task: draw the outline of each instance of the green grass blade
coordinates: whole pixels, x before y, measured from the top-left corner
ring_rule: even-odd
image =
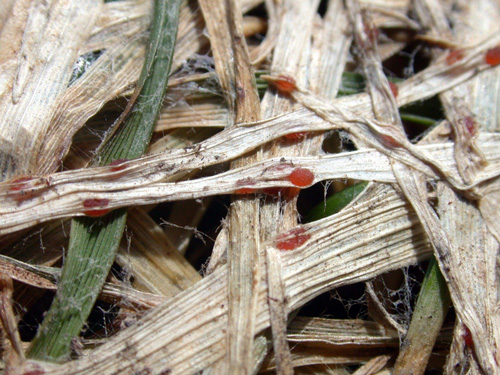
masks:
[[[365,79],[361,74],[349,72],[344,72],[342,76],[341,84],[339,89],[338,96],[344,96],[356,94],[364,91],[365,87]]]
[[[432,258],[429,263],[421,289],[407,334],[402,343],[401,350],[395,365],[393,374],[424,374],[430,356],[435,342],[448,311],[451,305],[451,298],[445,281],[441,273],[435,258]]]
[[[333,194],[327,198],[325,202],[317,205],[309,211],[305,217],[304,222],[310,222],[315,221],[334,214],[338,212],[346,206],[358,195],[365,189],[368,184],[367,182],[362,182],[346,188],[338,192]]]
[[[99,219],[85,217],[72,219],[69,247],[56,297],[27,353],[29,358],[50,361],[63,361],[69,356],[72,339],[77,337],[86,321],[113,263],[123,232],[126,220],[127,209],[119,209]],[[124,124],[102,148],[96,158],[94,165],[105,165],[117,159],[131,159],[141,156],[147,149],[166,89],[176,38],[180,0],[157,0],[155,4],[154,17],[149,48],[139,82],[141,90],[133,109]]]
[[[433,119],[425,116],[420,116],[415,114],[403,112],[404,111],[400,111],[400,116],[403,121],[425,126],[428,127],[433,126],[436,122],[437,121]]]

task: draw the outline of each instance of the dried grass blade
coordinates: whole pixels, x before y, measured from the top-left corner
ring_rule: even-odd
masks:
[[[143,205],[171,201],[199,198],[215,195],[231,193],[242,187],[240,180],[248,177],[256,183],[250,187],[257,189],[272,187],[293,187],[287,178],[292,169],[292,164],[310,169],[315,175],[315,181],[348,178],[392,183],[396,181],[391,169],[389,159],[375,150],[367,149],[361,151],[314,157],[287,157],[284,164],[281,158],[274,158],[239,169],[235,169],[213,176],[185,181],[165,183],[160,180],[171,173],[167,171],[159,171],[157,166],[162,164],[161,159],[152,163],[146,168],[139,160],[128,162],[130,173],[124,172],[121,177],[115,179],[109,168],[93,169],[50,175],[57,183],[57,190],[46,190],[37,197],[18,206],[8,195],[8,185],[4,185],[0,197],[1,204],[0,213],[3,219],[0,223],[0,233],[5,234],[49,220],[81,214],[83,200],[97,197],[109,199],[109,209],[134,205]],[[487,133],[480,136],[479,143],[490,161],[490,165],[486,168],[479,181],[482,182],[499,175],[500,151],[495,142],[498,142],[499,136],[493,133]],[[440,165],[450,170],[455,169],[451,144],[444,143],[425,146],[414,146],[418,152],[425,152],[429,157],[440,161]],[[427,179],[437,177],[434,171],[426,165],[423,170]],[[173,172],[180,173],[180,168]]]
[[[455,310],[464,328],[458,331],[469,332],[458,337],[464,346],[464,352],[473,351],[474,355],[464,354],[465,362],[460,367],[477,362],[483,373],[499,373],[498,359],[499,355],[498,351],[500,336],[500,320],[497,312],[498,300],[498,279],[497,264],[499,244],[489,232],[484,219],[474,203],[469,202],[460,197],[444,184],[440,182],[437,189],[439,200],[438,211],[444,232],[452,234],[450,238],[452,250],[448,256],[442,260],[440,266],[443,274],[448,273],[448,285]]]
[[[288,339],[291,343],[308,343],[312,346],[345,347],[358,347],[362,348],[379,347],[396,347],[398,344],[398,336],[395,330],[389,329],[378,323],[372,321],[357,319],[333,319],[310,317],[297,317],[289,324]]]
[[[4,333],[9,341],[11,346],[6,348],[3,356],[5,363],[5,369],[6,373],[19,373],[19,369],[23,367],[23,363],[25,359],[24,353],[20,336],[17,326],[17,322],[12,301],[13,289],[13,281],[8,275],[2,272],[0,275],[0,320]]]
[[[53,303],[28,351],[28,357],[50,361],[60,361],[66,359],[70,351],[70,345],[73,338],[78,335],[92,308],[115,257],[125,224],[127,213],[126,209],[120,209],[101,219],[81,218],[73,219],[68,253],[64,266],[59,288]],[[136,102],[135,109],[128,118],[125,126],[120,129],[110,142],[104,145],[95,162],[98,165],[104,165],[121,158],[133,159],[141,156],[146,150],[150,140],[167,85],[177,31],[177,26],[180,1],[164,1],[158,0],[155,4],[154,17],[150,39],[150,46],[140,80],[141,92]]]
[[[96,18],[102,7],[102,3],[94,0],[71,1],[65,0],[47,3],[43,2],[18,1],[10,8],[11,14],[6,18],[0,37],[2,48],[0,80],[0,107],[2,111],[0,122],[0,180],[38,172],[38,158],[45,141],[44,137],[50,126],[50,122],[61,97],[67,89],[71,74],[71,68],[76,60],[78,52],[90,35]]]
[[[389,89],[388,81],[383,73],[377,51],[377,45],[370,42],[363,33],[366,28],[370,29],[374,26],[367,20],[361,20],[359,9],[356,9],[356,2],[350,3],[351,15],[356,26],[356,39],[361,51],[362,62],[365,73],[369,78],[367,86],[372,99],[375,118],[388,122],[391,129],[398,137],[406,139],[400,118],[397,109],[395,98]],[[403,350],[398,359],[396,373],[400,374],[411,373],[419,374],[424,372],[432,349],[448,307],[450,303],[449,296],[443,300],[438,290],[437,296],[422,294],[419,302],[424,305],[423,309],[435,310],[437,320],[433,320],[433,326],[427,320],[422,324],[421,312],[417,310],[413,321],[412,330],[407,333],[407,346],[403,345]],[[430,209],[424,195],[417,195],[411,186],[412,180],[423,181],[422,174],[418,172],[409,165],[405,165],[393,160],[391,162],[398,184],[414,207],[421,220],[428,219]],[[447,292],[445,281],[441,280],[440,286]],[[434,277],[439,277],[439,271],[436,266],[434,270]],[[428,289],[422,289],[425,294]],[[425,300],[425,296],[432,300]],[[443,303],[445,307],[441,306],[439,302]]]
[[[257,310],[257,287],[261,277],[259,254],[260,245],[259,230],[259,197],[234,197],[228,218],[228,235],[229,241],[227,249],[229,270],[228,299],[228,323],[226,371],[232,374],[248,374],[252,368],[253,354],[252,346],[255,334],[255,314]],[[228,105],[232,123],[254,121],[260,119],[260,103],[247,45],[243,33],[241,4],[237,1],[229,1],[215,4],[209,1],[200,2],[210,36],[216,71]],[[255,154],[236,160],[230,165],[232,169],[246,165],[255,160]],[[227,61],[235,61],[232,67],[227,65]]]
[[[352,208],[309,225],[311,234],[310,245],[282,254],[284,279],[289,310],[296,309],[316,296],[332,288],[369,279],[382,273],[408,265],[429,256],[428,243],[421,228],[410,209],[396,194],[389,196],[379,187],[369,187],[371,199],[356,202]],[[113,374],[118,372],[131,374],[140,369],[148,367],[154,372],[170,370],[174,373],[194,373],[221,359],[226,354],[224,329],[227,325],[227,268],[224,264],[211,275],[206,277],[191,288],[173,297],[143,318],[140,322],[118,334],[94,352],[76,361],[53,367],[43,363],[44,368],[55,374]],[[262,285],[259,294],[257,330],[261,331],[269,326],[269,312],[265,299],[265,285]],[[354,230],[357,236],[351,236]]]
[[[134,277],[133,286],[148,292],[170,297],[189,287],[201,279],[200,275],[193,267],[173,245],[160,226],[143,210],[139,208],[134,208],[129,211],[127,222],[127,231],[131,232],[130,246],[122,242],[116,261],[121,266],[131,270]]]
[[[14,280],[38,288],[49,290],[57,290],[56,280],[60,278],[61,273],[59,268],[55,268],[42,266],[35,266],[4,256],[0,256],[0,271]],[[139,310],[146,310],[158,305],[166,299],[166,297],[155,294],[141,292],[137,290],[118,284],[119,285],[106,282],[103,287],[99,297],[105,301],[110,301],[121,306],[128,306],[132,305]]]
[[[382,355],[373,358],[364,365],[354,372],[352,375],[367,375],[378,374],[388,363],[392,356],[390,355]]]
[[[324,365],[314,365],[308,366],[298,367],[295,372],[296,375],[349,375],[351,374],[344,366],[340,365],[322,364]]]
[[[462,370],[476,362],[484,373],[498,373],[500,369],[500,321],[497,311],[498,297],[491,290],[498,290],[498,276],[494,265],[498,256],[497,211],[492,217],[490,212],[498,210],[498,204],[490,193],[497,190],[496,181],[484,184],[479,190],[481,215],[473,204],[468,204],[454,194],[442,183],[438,183],[439,211],[443,230],[449,233],[449,247],[446,255],[438,258],[441,269],[448,283],[455,309],[470,338],[468,345],[473,352],[473,356],[464,355],[464,361],[460,366]],[[470,88],[475,80],[480,86],[482,77],[478,76],[440,95],[448,118],[452,126],[455,145],[455,156],[461,175],[465,182],[476,180],[481,170],[485,168],[487,160],[475,143],[476,133],[481,129],[476,120],[489,117],[488,107],[496,104],[497,93],[480,94]],[[483,1],[475,7],[468,7],[462,12],[456,11],[455,16],[459,21],[453,34],[448,23],[452,11],[436,0],[421,0],[415,2],[417,13],[422,23],[433,32],[451,38],[454,33],[457,43],[468,43],[480,40],[486,34],[498,36],[498,6],[497,2]],[[497,77],[491,77],[494,82],[498,77],[498,68],[489,73]],[[470,277],[475,277],[476,287],[470,288]],[[448,63],[456,64],[455,60],[448,60],[453,51],[449,51],[446,58]],[[465,237],[463,228],[467,228],[470,232]],[[485,229],[488,222],[491,234]],[[465,340],[460,336],[455,342]],[[485,24],[490,24],[489,28],[484,29]],[[486,201],[489,208],[484,210]],[[436,249],[439,254],[444,249]],[[470,103],[477,104],[473,108]],[[483,103],[477,105],[478,100]]]
[[[273,347],[277,370],[277,374],[282,375],[291,375],[294,373],[290,351],[286,336],[288,311],[286,301],[286,297],[282,275],[282,267],[280,255],[278,249],[269,248],[266,253],[267,276],[269,309],[270,313],[270,321],[273,339]]]

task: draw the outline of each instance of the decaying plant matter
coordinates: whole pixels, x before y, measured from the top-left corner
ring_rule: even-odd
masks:
[[[500,374],[499,257],[500,95],[500,1],[492,0],[463,1],[415,0],[271,0],[185,1],[149,0],[83,0],[23,1],[7,0],[0,12],[0,182],[0,316],[4,341],[3,362],[6,374],[252,374],[270,372],[282,374],[422,374],[431,369],[448,374]],[[429,268],[408,325],[399,322],[384,286],[390,273],[430,259]],[[326,291],[363,282],[366,316],[339,319],[321,315],[302,317],[300,309]],[[35,339],[25,333],[26,322],[51,290],[63,317],[81,315],[75,333],[81,329],[96,298],[113,311],[111,320],[92,331],[92,317],[84,334],[66,336],[61,319],[50,310]],[[210,236],[196,230],[216,196],[229,196],[228,209],[213,238],[202,246],[211,259],[198,272],[189,261],[197,238]],[[325,196],[339,189],[339,180],[354,186],[323,200],[324,209],[298,208],[298,197],[315,196],[313,185],[322,183]],[[440,103],[441,112],[429,116],[417,106],[427,107],[431,99]],[[119,212],[126,224],[106,231],[107,223]],[[151,139],[150,130],[156,116],[147,105],[163,102]],[[144,90],[168,77],[168,88],[149,93]],[[64,267],[84,259],[86,264],[78,272]],[[54,354],[51,340],[67,342]],[[415,123],[428,128],[410,137]],[[81,253],[85,241],[97,254]],[[142,144],[133,150],[124,140]],[[76,297],[60,292],[74,288]],[[174,35],[176,42],[169,74]],[[92,242],[102,231],[104,240]]]

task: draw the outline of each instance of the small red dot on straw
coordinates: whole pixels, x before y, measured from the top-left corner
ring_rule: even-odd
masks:
[[[87,208],[106,207],[109,203],[109,199],[99,199],[93,198],[95,199],[88,199],[84,200],[83,205],[86,209]],[[93,217],[98,217],[103,216],[110,212],[110,209],[107,209],[103,208],[101,209],[97,209],[85,210],[84,213],[86,216]]]
[[[488,65],[492,66],[496,66],[500,64],[500,46],[497,46],[487,51],[485,57],[485,61]]]
[[[295,228],[285,233],[278,235],[276,239],[276,247],[281,250],[293,250],[302,245],[309,240],[311,236],[306,233],[306,229],[301,227],[299,228]]]
[[[456,63],[458,61],[462,59],[465,55],[463,50],[459,49],[454,49],[450,50],[446,58],[446,64],[448,65],[452,65]]]
[[[395,98],[397,98],[399,91],[399,90],[398,86],[394,83],[389,81],[389,85],[392,93]]]
[[[306,134],[306,132],[296,132],[294,133],[286,134],[284,137],[290,140],[295,140],[304,138]]]
[[[289,94],[291,93],[297,89],[296,82],[294,78],[287,75],[280,75],[274,82],[273,80],[273,85],[282,93]]]

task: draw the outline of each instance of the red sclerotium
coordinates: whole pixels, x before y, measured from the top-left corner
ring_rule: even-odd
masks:
[[[256,189],[250,188],[240,188],[236,190],[235,189],[234,194],[239,195],[243,195],[256,193]]]
[[[306,233],[306,229],[302,227],[294,228],[287,232],[281,234],[277,236],[276,241],[276,247],[280,250],[293,250],[299,247],[305,243],[310,239],[311,235]]]
[[[446,64],[450,66],[454,64],[463,58],[465,55],[464,51],[460,49],[451,49],[446,57]]]
[[[288,187],[290,188],[286,188],[283,192],[283,197],[286,201],[290,201],[297,197],[302,189],[295,187]]]
[[[304,138],[306,136],[307,132],[296,132],[294,133],[286,134],[284,137],[287,139],[292,140],[296,140]]]
[[[279,75],[277,79],[273,81],[273,84],[277,89],[280,93],[289,94],[293,92],[297,89],[296,82],[294,78],[287,75]]]
[[[276,198],[281,197],[285,200],[287,201],[291,201],[293,199],[298,196],[301,190],[300,188],[292,187],[268,187],[270,188],[265,188],[259,191],[263,192],[262,193]]]
[[[472,348],[474,344],[473,341],[472,335],[470,330],[465,324],[463,325],[464,331],[462,337],[464,341],[465,346],[469,348]]]
[[[463,120],[465,126],[468,132],[471,136],[474,136],[476,133],[477,129],[475,121],[469,116],[465,116]]]
[[[41,369],[34,369],[36,370],[31,370],[23,373],[23,375],[44,375],[45,373],[45,371]]]
[[[400,147],[401,147],[401,144],[393,137],[391,135],[381,134],[380,138],[384,144],[393,148]]]
[[[380,33],[379,29],[367,23],[365,23],[364,26],[364,32],[367,37],[371,43],[374,43],[378,38]]]
[[[486,52],[485,57],[485,62],[492,67],[500,64],[500,46],[496,46],[496,47],[490,49]]]
[[[32,183],[35,179],[35,178],[24,176],[13,179],[11,182],[11,186],[9,188],[9,196],[16,201],[19,202],[30,199],[36,195],[35,190],[34,192]]]
[[[44,375],[46,372],[41,366],[35,363],[27,363],[24,370],[23,375]]]
[[[305,187],[311,185],[314,181],[315,176],[314,175],[309,169],[303,168],[295,168],[288,177],[288,180],[294,185],[298,187]]]
[[[115,160],[109,164],[110,167],[113,172],[116,172],[124,170],[127,166],[126,163],[128,160],[129,159],[118,159],[116,160]]]
[[[20,191],[28,187],[29,183],[30,182],[34,180],[32,177],[28,177],[25,176],[16,178],[10,182],[12,186],[8,189],[11,191]]]
[[[236,181],[236,185],[238,186],[242,186],[242,187],[235,190],[233,194],[239,195],[243,195],[256,193],[257,190],[253,188],[248,187],[248,185],[254,185],[256,184],[255,180],[254,180],[250,178],[246,178]]]
[[[84,208],[90,209],[88,210],[84,210],[84,214],[87,216],[92,217],[98,217],[103,216],[110,212],[110,209],[104,208],[102,208],[108,206],[110,200],[105,198],[103,199],[92,198],[84,200],[83,204]]]
[[[394,83],[390,81],[389,82],[389,86],[394,97],[395,98],[397,98],[399,91],[399,90],[398,86]]]
[[[286,188],[280,187],[269,187],[261,190],[262,192],[263,193],[270,196],[277,197],[281,196]]]

